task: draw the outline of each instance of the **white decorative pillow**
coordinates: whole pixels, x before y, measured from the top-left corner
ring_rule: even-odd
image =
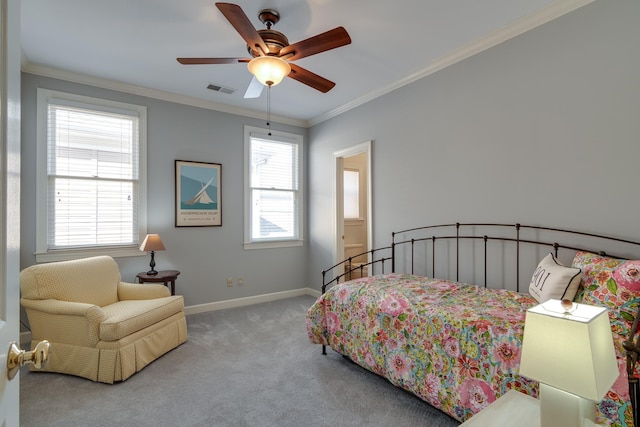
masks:
[[[530,283],[529,290],[530,295],[540,303],[542,303],[550,299],[556,299],[560,300],[565,299],[573,300],[581,280],[581,270],[578,268],[572,268],[564,266],[557,261],[551,252],[539,263],[539,264],[534,272]]]

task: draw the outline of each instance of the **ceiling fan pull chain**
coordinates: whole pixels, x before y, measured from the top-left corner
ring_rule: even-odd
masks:
[[[267,98],[267,118],[268,134],[269,136],[273,135],[271,134],[270,115],[271,115],[270,108],[270,96],[271,86],[273,85],[268,85]]]

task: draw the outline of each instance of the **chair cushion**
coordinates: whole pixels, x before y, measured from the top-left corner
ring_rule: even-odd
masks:
[[[117,302],[118,298],[118,284],[121,278],[117,263],[110,256],[99,256],[82,259],[33,265],[21,271],[20,276],[20,285],[23,298],[30,299],[53,299],[104,306]]]
[[[132,300],[120,301],[102,308],[108,317],[100,326],[100,340],[105,341],[116,341],[165,319],[176,313],[183,311],[184,307],[184,298],[180,295],[148,300]]]

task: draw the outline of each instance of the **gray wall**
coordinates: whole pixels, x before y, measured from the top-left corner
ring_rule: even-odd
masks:
[[[242,163],[243,125],[264,126],[263,121],[23,74],[22,231],[21,268],[34,263],[35,235],[35,93],[38,86],[148,106],[149,140],[149,231],[160,233],[168,250],[157,255],[158,267],[181,269],[178,286],[188,306],[311,286],[319,289],[320,271],[333,262],[333,152],[373,139],[373,210],[374,246],[388,245],[391,231],[431,223],[475,221],[518,222],[571,228],[640,240],[638,183],[640,179],[640,49],[640,3],[636,0],[600,0],[511,40],[339,116],[305,130],[276,124],[278,130],[305,134],[307,167],[306,198],[309,207],[304,248],[242,251]],[[208,161],[222,163],[223,226],[219,228],[173,228],[173,161],[177,159]],[[127,281],[148,267],[147,256],[117,260]],[[226,288],[225,278],[243,275],[246,283],[243,287]]]
[[[576,229],[640,240],[640,166],[640,3],[636,0],[597,1],[520,36],[316,126],[310,130],[309,176],[310,196],[310,263],[308,282],[319,283],[321,270],[333,263],[333,190],[330,181],[334,151],[373,139],[373,221],[374,247],[389,244],[391,231],[420,225],[472,221],[516,222]]]
[[[66,82],[22,73],[22,176],[21,269],[35,263],[36,151],[36,89],[40,87],[147,106],[148,128],[148,232],[160,234],[167,250],[156,254],[156,269],[176,269],[182,271],[177,282],[177,292],[183,295],[187,306],[303,288],[307,255],[307,247],[276,249],[243,250],[243,169],[244,125],[265,127],[265,121]],[[176,159],[220,163],[222,167],[222,227],[174,228],[174,163]],[[124,281],[134,281],[136,273],[149,269],[149,256],[117,259]],[[307,129],[272,123],[272,129],[300,134],[307,138]],[[244,286],[226,287],[226,277],[244,277]]]

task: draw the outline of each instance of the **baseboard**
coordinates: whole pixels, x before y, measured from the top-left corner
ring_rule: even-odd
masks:
[[[267,302],[304,295],[310,295],[317,298],[322,294],[318,291],[310,288],[301,288],[299,289],[293,290],[240,298],[209,303],[185,307],[185,315],[197,314],[198,313],[213,311],[250,305]]]
[[[309,295],[317,298],[321,295],[320,291],[309,288],[301,288],[299,289],[279,292],[235,299],[220,301],[209,303],[190,306],[185,306],[185,315],[189,315],[194,314],[225,309],[239,307],[272,301],[304,295]],[[31,331],[20,332],[20,344],[22,348],[30,348],[31,336]]]

